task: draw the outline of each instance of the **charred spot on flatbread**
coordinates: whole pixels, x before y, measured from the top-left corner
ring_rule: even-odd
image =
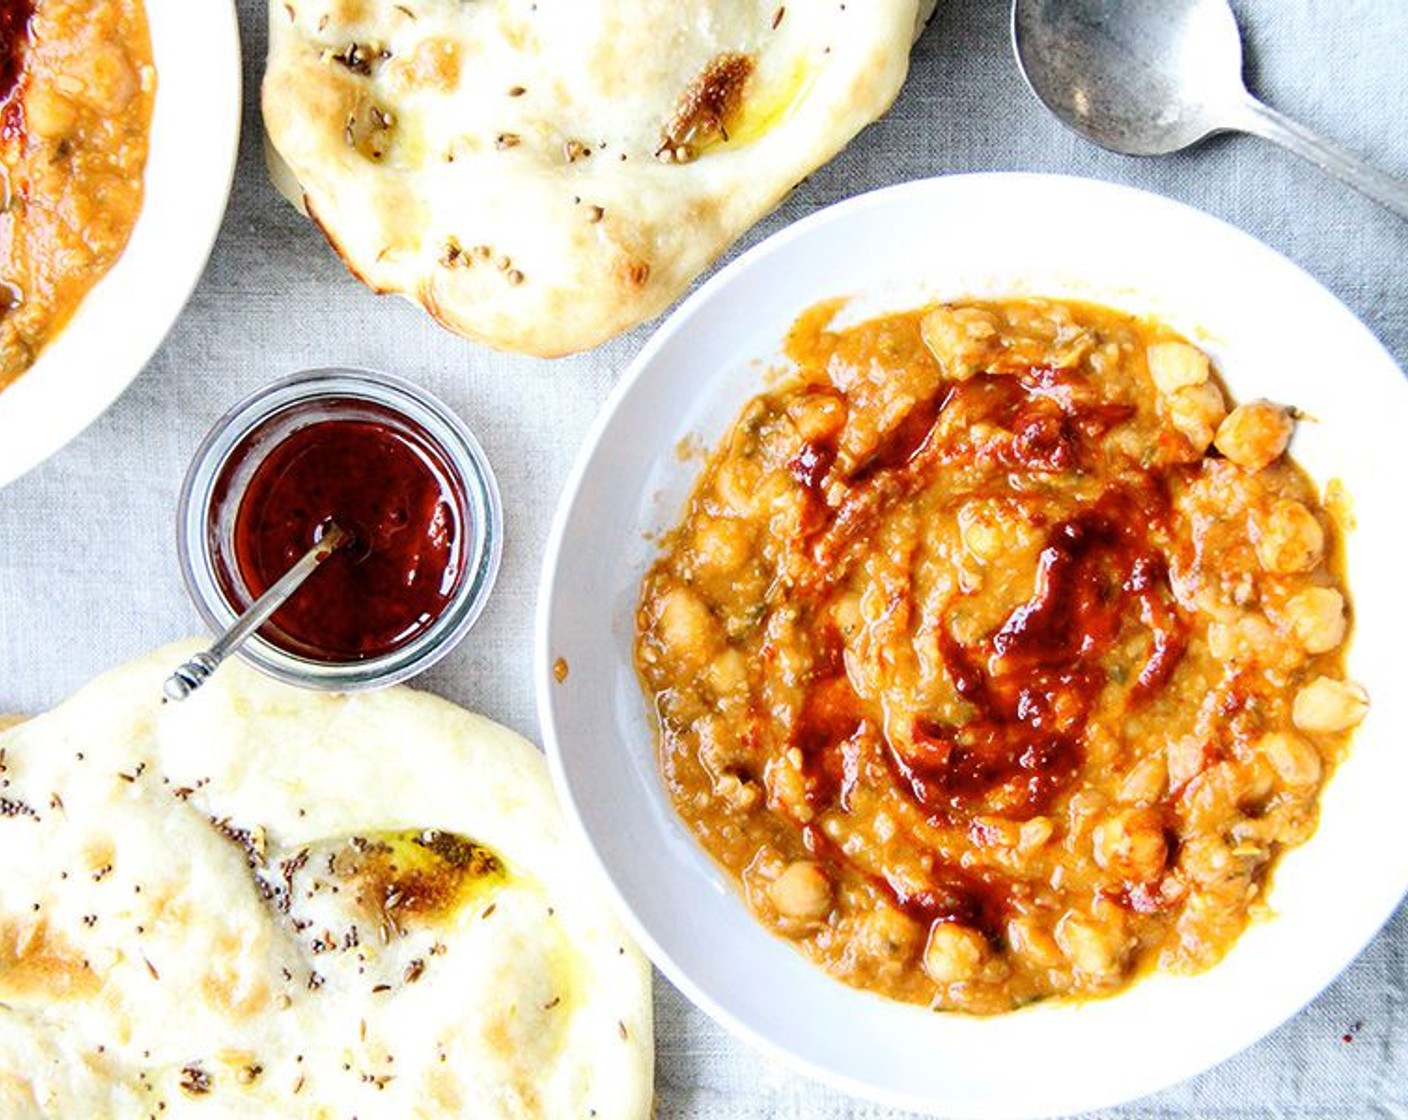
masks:
[[[728,142],[729,126],[738,116],[748,83],[756,68],[754,56],[736,52],[727,52],[714,57],[685,89],[671,119],[665,127],[655,154],[679,160],[692,158],[700,146],[716,138]]]

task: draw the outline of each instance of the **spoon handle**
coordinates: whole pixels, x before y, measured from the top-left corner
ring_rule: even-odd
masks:
[[[183,700],[203,684],[221,663],[267,621],[317,567],[344,543],[346,533],[337,524],[330,524],[320,540],[241,615],[209,648],[178,667],[164,683],[163,692],[169,700]]]
[[[1369,198],[1403,218],[1408,220],[1408,184],[1371,166],[1363,160],[1337,147],[1316,133],[1248,95],[1238,122],[1240,128],[1277,143],[1340,179]]]

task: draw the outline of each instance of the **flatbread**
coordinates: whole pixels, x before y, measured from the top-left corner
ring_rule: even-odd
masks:
[[[559,1117],[644,1118],[650,1107],[652,1033],[648,967],[594,893],[566,834],[538,751],[510,731],[432,697],[403,688],[346,696],[295,691],[231,662],[182,705],[160,703],[160,682],[195,649],[174,646],[104,676],[53,712],[0,734],[0,1116],[13,1120],[47,1117]]]
[[[448,328],[502,349],[549,356],[585,349],[659,313],[722,251],[891,104],[906,77],[910,44],[935,6],[933,0],[788,0],[533,0],[270,0],[270,55],[262,92],[267,136],[309,212],[354,274],[378,292],[399,292],[418,302]]]

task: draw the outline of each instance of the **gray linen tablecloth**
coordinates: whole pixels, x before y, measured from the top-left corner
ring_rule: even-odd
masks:
[[[162,349],[119,403],[63,452],[0,493],[0,712],[43,710],[106,667],[199,628],[180,581],[173,549],[173,511],[180,478],[199,438],[229,403],[278,375],[313,365],[342,362],[384,368],[420,380],[458,409],[478,434],[499,474],[506,508],[508,541],[497,592],[469,641],[419,683],[537,738],[530,681],[531,629],[537,573],[554,502],[594,411],[649,331],[644,327],[592,353],[554,363],[503,356],[453,338],[406,302],[375,297],[350,278],[313,229],[275,195],[264,174],[256,98],[266,40],[262,0],[239,0],[247,82],[244,136],[231,206],[205,279]],[[1027,94],[1010,55],[1005,4],[999,0],[945,0],[916,50],[910,80],[894,109],[745,239],[746,246],[825,205],[884,184],[947,172],[1012,169],[1074,173],[1133,184],[1200,207],[1254,234],[1310,271],[1367,323],[1402,365],[1408,358],[1408,225],[1288,155],[1247,137],[1222,138],[1182,156],[1143,162],[1103,153],[1062,130]],[[1192,1081],[1102,1117],[1408,1117],[1408,908],[1325,994],[1268,1039]],[[1403,0],[1244,0],[1236,5],[1248,43],[1250,79],[1267,100],[1397,174],[1408,176],[1408,4]],[[661,980],[658,985],[658,1114],[663,1118],[894,1117],[785,1071],[725,1034]]]

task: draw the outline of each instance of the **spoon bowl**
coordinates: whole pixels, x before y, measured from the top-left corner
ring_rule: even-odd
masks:
[[[1159,155],[1175,152],[1227,127],[1227,108],[1246,97],[1241,81],[1242,47],[1236,22],[1223,0],[1016,0],[1013,12],[1013,42],[1024,76],[1040,101],[1067,126],[1102,147],[1128,155]]]
[[[1217,132],[1237,130],[1253,133],[1278,143],[1334,175],[1402,217],[1408,218],[1408,185],[1373,168],[1255,99],[1242,81],[1242,44],[1234,15],[1225,0],[1013,0],[1012,42],[1021,72],[1038,99],[1067,127],[1104,148],[1127,155],[1161,155],[1181,150]]]

